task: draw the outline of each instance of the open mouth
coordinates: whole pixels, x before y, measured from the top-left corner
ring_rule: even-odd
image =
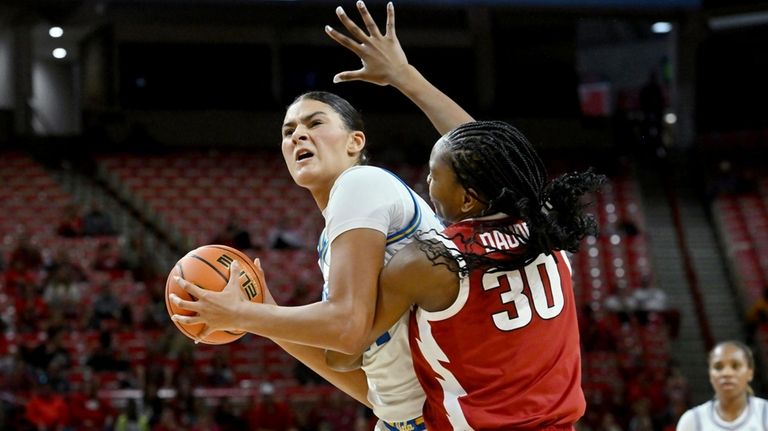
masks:
[[[296,155],[296,161],[302,161],[310,158],[314,156],[314,154],[308,150],[299,150]]]

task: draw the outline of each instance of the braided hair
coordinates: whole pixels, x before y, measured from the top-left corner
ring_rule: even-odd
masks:
[[[568,173],[550,181],[543,162],[527,138],[515,127],[500,121],[476,121],[459,126],[443,137],[445,160],[456,174],[457,180],[472,196],[487,206],[481,215],[503,213],[526,223],[527,233],[512,224],[493,228],[511,236],[526,244],[522,253],[518,250],[506,250],[483,246],[484,254],[463,253],[458,259],[467,263],[463,271],[470,271],[477,266],[492,271],[503,271],[517,269],[535,260],[541,253],[550,254],[556,250],[576,252],[582,239],[588,235],[596,233],[595,217],[583,213],[582,196],[599,188],[606,178],[591,171]],[[435,265],[455,261],[452,253],[439,243],[421,235],[417,238],[421,248]],[[469,238],[460,238],[466,244],[475,242],[476,234]],[[457,271],[457,265],[448,265],[452,270]],[[505,259],[498,259],[499,254],[504,255]]]

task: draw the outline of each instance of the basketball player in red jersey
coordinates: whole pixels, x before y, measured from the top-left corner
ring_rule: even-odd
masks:
[[[412,306],[409,334],[414,366],[427,397],[423,412],[427,430],[569,430],[584,413],[586,404],[581,387],[579,334],[569,259],[564,251],[577,251],[580,240],[594,229],[594,220],[582,213],[581,195],[597,188],[605,178],[590,172],[571,173],[549,181],[542,161],[524,135],[504,122],[473,122],[458,127],[436,142],[430,158],[429,192],[437,214],[449,225],[444,232],[422,235],[395,255],[381,273],[374,329],[369,336],[375,337]],[[340,369],[352,368],[354,357],[331,353],[328,358]]]

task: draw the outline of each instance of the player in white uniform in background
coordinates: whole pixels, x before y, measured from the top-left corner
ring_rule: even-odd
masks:
[[[287,351],[351,396],[372,407],[379,420],[378,429],[424,429],[420,416],[425,396],[415,376],[408,347],[406,313],[401,321],[379,338],[366,353],[363,366],[365,373],[339,373],[330,369],[325,362],[325,349],[350,354],[358,350],[371,330],[376,303],[379,273],[392,254],[411,240],[412,232],[442,228],[429,206],[394,175],[379,168],[363,166],[366,139],[358,112],[342,98],[326,92],[311,92],[298,97],[287,109],[282,128],[282,151],[287,166],[295,182],[310,191],[327,223],[319,244],[320,261],[325,282],[324,301],[296,307],[274,307],[269,291],[265,291],[265,305],[246,301],[234,275],[223,292],[208,292],[181,280],[179,284],[199,300],[194,302],[171,298],[179,307],[198,312],[196,316],[172,316],[181,323],[205,323],[207,328],[198,335],[201,339],[214,330],[239,329],[273,339]],[[382,35],[362,2],[356,4],[368,31],[363,31],[338,7],[337,15],[352,37],[347,37],[326,26],[326,31],[333,39],[359,56],[363,62],[363,69],[339,73],[333,81],[361,80],[397,88],[424,112],[441,135],[459,125],[473,120],[462,108],[433,86],[408,62],[395,35],[393,5],[388,3],[386,32]],[[231,274],[238,274],[239,268],[232,266]]]
[[[713,431],[728,430],[751,431],[768,431],[768,401],[755,397],[749,384],[754,376],[755,362],[750,348],[739,341],[725,341],[716,345],[709,354],[708,362],[710,383],[715,391],[715,398],[686,411],[681,417],[677,425],[676,431]]]

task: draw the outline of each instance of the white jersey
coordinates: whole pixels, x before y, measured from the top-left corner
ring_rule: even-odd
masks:
[[[428,204],[395,175],[385,170],[369,166],[355,166],[342,173],[332,187],[327,208],[323,212],[326,224],[318,246],[320,267],[324,276],[323,299],[334,288],[328,284],[333,240],[344,232],[358,228],[374,229],[388,235],[384,259],[385,265],[394,254],[412,240],[414,232],[442,231],[442,225]],[[415,375],[408,340],[408,325],[409,313],[405,313],[397,323],[377,340],[364,354],[362,367],[368,379],[368,398],[377,417],[388,422],[406,421],[421,416],[425,395]]]
[[[739,417],[733,421],[725,421],[718,414],[715,409],[715,402],[712,400],[688,410],[681,416],[675,431],[768,431],[768,403],[765,399],[749,396],[747,406]]]

